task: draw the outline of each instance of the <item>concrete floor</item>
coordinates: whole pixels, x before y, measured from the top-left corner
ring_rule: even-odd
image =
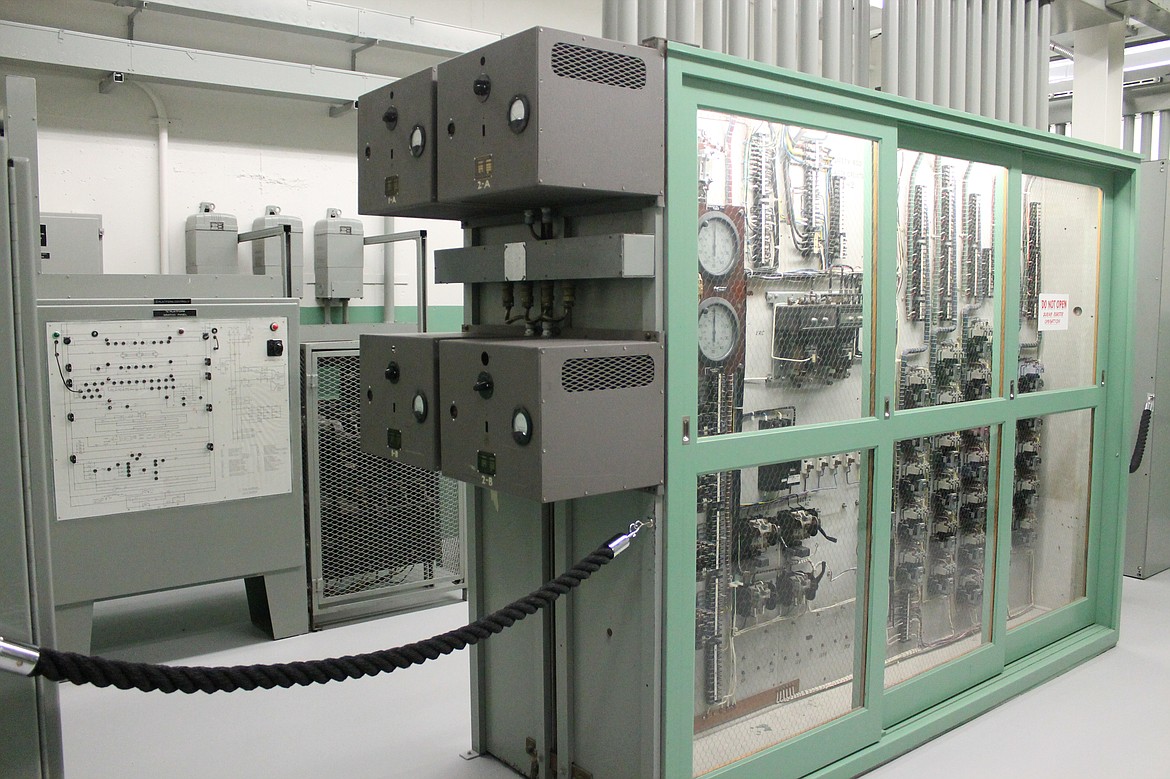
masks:
[[[463,760],[459,754],[471,746],[468,653],[458,653],[418,667],[370,679],[305,688],[212,695],[166,695],[66,686],[61,691],[66,769],[70,779],[99,778],[314,777],[444,779],[514,777],[512,772],[490,758]],[[1124,580],[1122,637],[1117,648],[866,775],[874,779],[1012,779],[1096,779],[1107,776],[1170,777],[1170,575],[1170,571],[1147,581]],[[100,604],[95,622],[94,651],[109,657],[186,664],[244,664],[288,661],[361,652],[403,644],[465,623],[467,606],[461,602],[274,642],[249,625],[242,584],[232,583]]]

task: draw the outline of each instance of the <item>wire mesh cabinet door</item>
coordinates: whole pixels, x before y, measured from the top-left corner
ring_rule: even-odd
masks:
[[[466,586],[463,547],[464,507],[458,483],[446,477],[364,453],[360,445],[360,362],[357,342],[304,343],[302,378],[304,422],[304,484],[309,560],[310,617],[314,628],[425,606],[458,595]]]

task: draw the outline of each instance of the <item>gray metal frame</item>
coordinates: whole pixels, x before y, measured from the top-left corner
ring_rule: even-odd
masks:
[[[33,556],[30,473],[22,456],[28,431],[22,420],[22,386],[13,370],[0,377],[0,417],[3,429],[19,433],[18,445],[4,447],[0,454],[0,500],[8,509],[0,528],[0,601],[6,605],[0,612],[0,635],[34,644],[55,643],[50,599],[38,596],[50,591],[50,573],[45,555]],[[7,163],[12,152],[8,141],[28,154],[27,141],[32,143],[33,158],[22,157],[0,175],[0,202],[5,207],[0,229],[0,332],[10,334],[0,340],[0,362],[16,366],[20,346],[17,339],[19,292],[30,281],[27,274],[37,268],[28,252],[37,207],[27,194],[34,190],[35,132],[24,134],[13,125],[35,118],[35,93],[30,79],[8,79],[5,84],[6,137],[0,137],[0,159]],[[0,774],[34,778],[63,776],[63,757],[57,685],[18,677],[0,678],[0,697],[4,702],[5,749],[0,750]],[[13,245],[24,251],[19,263],[11,250]],[[18,203],[14,189],[26,195]]]
[[[1140,469],[1130,476],[1124,574],[1146,579],[1170,567],[1170,480],[1153,477],[1165,468],[1170,452],[1170,419],[1160,419],[1156,406],[1170,402],[1170,338],[1160,333],[1160,323],[1170,310],[1170,250],[1164,241],[1170,216],[1170,160],[1143,162],[1139,179],[1140,226],[1135,257],[1137,284],[1136,311],[1141,332],[1135,342],[1133,400],[1133,417],[1135,428],[1148,394],[1157,395],[1144,458]]]

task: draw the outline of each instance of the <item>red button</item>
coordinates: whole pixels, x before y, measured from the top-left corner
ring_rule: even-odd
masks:
[[[274,322],[270,324],[270,330],[274,332],[278,330],[279,328],[279,324]]]

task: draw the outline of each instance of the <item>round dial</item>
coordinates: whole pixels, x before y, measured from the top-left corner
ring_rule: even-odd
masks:
[[[409,150],[411,155],[417,158],[421,156],[425,148],[426,140],[426,136],[425,129],[420,125],[415,125],[411,132],[409,139]]]
[[[533,430],[533,425],[531,417],[528,411],[523,408],[518,408],[513,412],[512,425],[512,434],[515,441],[522,446],[531,442]]]
[[[420,389],[415,394],[412,400],[412,412],[418,423],[424,423],[428,414],[428,405],[426,397]]]
[[[517,95],[512,98],[508,108],[508,123],[511,130],[515,133],[520,134],[526,127],[529,120],[529,103],[526,97],[522,95]]]
[[[714,276],[723,276],[730,272],[740,260],[740,241],[737,228],[730,218],[720,211],[706,212],[700,219],[698,230],[698,259],[703,270]]]
[[[729,302],[721,298],[708,298],[700,303],[698,319],[698,343],[701,355],[709,361],[720,362],[728,358],[738,345],[740,334],[740,323],[738,314]]]

